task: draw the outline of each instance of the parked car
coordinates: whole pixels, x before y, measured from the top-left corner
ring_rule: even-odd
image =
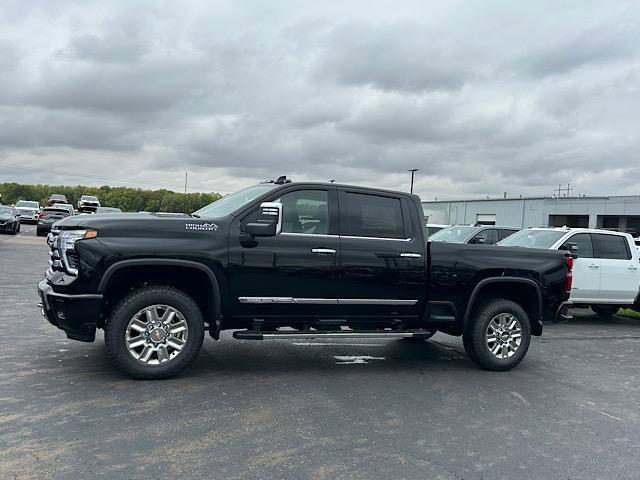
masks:
[[[20,232],[20,216],[16,209],[10,206],[0,205],[0,232],[6,232],[16,234]]]
[[[435,242],[459,243],[466,244],[475,244],[492,245],[518,231],[520,229],[509,227],[456,225],[441,230],[430,236],[429,240]]]
[[[431,224],[427,223],[426,226],[427,236],[430,237],[435,233],[445,228],[450,227],[450,225],[440,224]]]
[[[118,213],[122,213],[122,210],[118,208],[114,207],[98,207],[95,212],[97,214],[105,214]]]
[[[638,307],[640,303],[640,266],[639,253],[630,234],[598,229],[570,228],[529,228],[521,231],[500,242],[499,245],[514,247],[544,248],[555,250],[568,250],[576,253],[573,270],[574,279],[570,299],[575,306],[589,306],[597,313],[604,316],[614,315],[620,307]]]
[[[82,195],[80,199],[77,204],[78,210],[80,212],[95,212],[97,208],[101,206],[99,199],[95,196],[86,195]]]
[[[53,206],[44,208],[38,217],[38,221],[36,229],[36,236],[42,236],[49,233],[53,224],[62,219],[71,216],[69,209],[60,207],[60,203]]]
[[[507,370],[518,364],[527,352],[531,336],[542,334],[542,319],[553,319],[561,312],[569,295],[571,255],[561,252],[499,248],[433,242],[428,246],[420,198],[407,193],[325,183],[291,183],[282,177],[275,182],[256,185],[216,201],[191,215],[94,215],[70,217],[58,222],[49,236],[52,263],[39,287],[43,315],[71,339],[94,342],[97,328],[104,328],[107,351],[113,364],[134,378],[164,378],[174,375],[190,363],[201,349],[205,329],[217,340],[222,330],[233,329],[235,339],[250,340],[305,338],[396,338],[427,339],[437,331],[462,337],[471,360],[488,370]]]
[[[59,194],[51,194],[47,202],[47,206],[51,206],[58,203],[67,204],[69,203],[65,195]]]
[[[60,203],[53,205],[57,208],[62,209],[69,211],[70,215],[74,215],[75,213],[74,207],[70,204],[65,204]]]
[[[36,201],[30,201],[20,200],[14,205],[19,214],[21,222],[24,223],[29,222],[33,223],[37,223],[40,210],[40,204]]]

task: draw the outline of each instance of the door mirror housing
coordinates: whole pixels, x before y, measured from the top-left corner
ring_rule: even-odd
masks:
[[[474,243],[477,244],[486,244],[486,238],[482,237],[478,237],[474,239]]]
[[[563,245],[560,249],[568,251],[573,259],[577,259],[578,257],[578,243],[568,242]]]
[[[256,222],[247,223],[245,227],[245,233],[257,237],[263,237],[276,236],[281,232],[282,226],[282,204],[274,202],[263,202],[258,209],[258,214]]]

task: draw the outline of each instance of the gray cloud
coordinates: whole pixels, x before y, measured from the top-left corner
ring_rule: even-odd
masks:
[[[580,194],[638,193],[637,158],[640,122],[640,14],[632,2],[496,3],[491,4],[436,2],[324,2],[320,5],[290,1],[223,4],[195,0],[188,2],[65,2],[7,2],[0,15],[0,166],[18,163],[29,167],[14,171],[2,169],[3,178],[19,181],[46,181],[50,163],[73,175],[49,177],[74,183],[104,183],[94,177],[113,178],[115,183],[177,186],[188,169],[193,188],[228,192],[253,182],[285,173],[299,180],[336,180],[391,188],[408,189],[408,168],[418,168],[417,191],[428,197],[513,194],[550,194],[556,184],[571,182]]]

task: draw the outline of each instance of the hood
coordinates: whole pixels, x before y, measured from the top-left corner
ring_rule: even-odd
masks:
[[[215,220],[195,218],[184,214],[125,213],[116,213],[112,214],[88,215],[80,215],[68,217],[56,224],[62,230],[85,228],[83,229],[96,229],[99,233],[99,237],[134,237],[138,238],[147,237],[180,236],[198,233],[207,233],[214,234],[221,230],[223,226],[228,224],[228,220],[220,219]]]

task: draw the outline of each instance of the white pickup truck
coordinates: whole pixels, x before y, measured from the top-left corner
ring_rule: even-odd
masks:
[[[630,234],[597,229],[573,228],[529,228],[516,233],[502,240],[498,245],[537,248],[572,250],[571,246],[577,246],[573,269],[573,283],[570,300],[576,306],[590,306],[594,312],[604,316],[614,315],[620,307],[640,306],[640,267],[639,252]]]

